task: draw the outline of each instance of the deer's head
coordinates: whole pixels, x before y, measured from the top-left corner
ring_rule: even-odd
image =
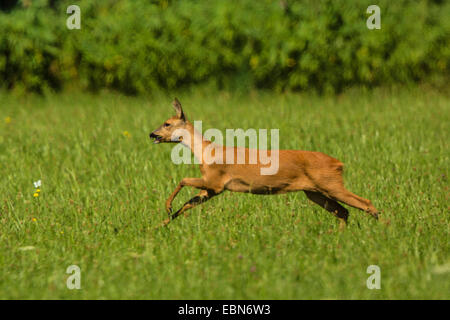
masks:
[[[156,144],[164,142],[169,143],[178,143],[182,141],[183,137],[182,130],[186,128],[186,119],[181,105],[179,101],[175,98],[173,102],[173,106],[176,112],[176,115],[168,119],[157,129],[150,133],[150,138],[154,139],[154,143]]]

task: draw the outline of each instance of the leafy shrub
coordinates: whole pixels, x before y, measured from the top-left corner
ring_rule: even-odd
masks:
[[[85,0],[77,2],[81,9],[81,30],[67,30],[65,22],[67,18],[66,9],[71,1],[18,1],[0,13],[0,28],[7,31],[0,33],[0,68],[1,86],[8,88],[20,87],[25,90],[42,91],[75,83],[89,89],[110,88],[133,94],[161,88],[174,88],[205,82],[213,82],[220,86],[245,83],[261,88],[300,90],[337,91],[352,85],[374,86],[384,84],[419,82],[448,76],[450,63],[449,30],[450,5],[448,1],[396,1],[378,0],[381,11],[381,30],[368,30],[366,26],[366,9],[372,2],[364,0],[286,1],[260,0],[222,1],[214,0],[201,2],[192,0],[179,1],[117,0]]]

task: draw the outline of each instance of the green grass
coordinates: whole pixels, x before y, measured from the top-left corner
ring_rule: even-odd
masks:
[[[133,298],[158,299],[395,299],[450,299],[449,211],[448,199],[450,98],[446,95],[429,89],[415,88],[372,91],[352,90],[341,95],[326,97],[293,94],[210,92],[204,89],[178,95],[189,119],[203,121],[203,128],[280,128],[280,148],[322,151],[344,162],[346,187],[353,192],[372,201],[382,212],[382,219],[378,222],[356,209],[350,209],[350,222],[346,230],[340,232],[337,219],[308,200],[302,192],[276,196],[259,196],[227,192],[192,210],[189,217],[176,219],[168,228],[154,229],[166,216],[163,203],[183,177],[200,177],[200,172],[195,165],[174,165],[170,159],[171,145],[152,145],[148,133],[173,114],[171,103],[173,97],[164,94],[136,98],[107,93],[96,95],[73,93],[45,97],[29,96],[20,98],[4,93],[0,94],[0,298],[128,299]],[[74,264],[81,267],[81,290],[66,289],[66,267]],[[378,265],[381,269],[381,290],[369,290],[366,286],[368,265]],[[186,187],[174,201],[175,210],[198,191]],[[33,181],[42,180],[41,195],[35,199]]]

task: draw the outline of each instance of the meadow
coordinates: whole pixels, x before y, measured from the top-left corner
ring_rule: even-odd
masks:
[[[94,93],[71,92],[60,94],[19,96],[0,91],[0,299],[375,299],[450,299],[449,202],[449,149],[450,99],[449,94],[423,87],[367,90],[353,89],[338,95],[322,96],[312,94],[274,93],[262,91],[237,92],[200,89],[173,94],[157,93],[136,97],[107,92]],[[302,192],[276,196],[260,196],[227,192],[190,211],[190,216],[177,219],[166,228],[155,229],[166,216],[163,203],[183,177],[200,177],[196,165],[174,165],[170,159],[172,145],[153,145],[147,135],[173,114],[171,102],[175,95],[179,98],[189,120],[203,120],[203,130],[210,128],[276,128],[280,129],[280,148],[322,151],[345,163],[344,176],[347,189],[371,201],[382,212],[379,222],[351,207],[349,224],[343,231],[333,216],[308,200]],[[381,272],[381,290],[369,290],[366,285],[368,265],[379,265]],[[81,269],[81,290],[68,290],[66,268],[77,264]],[[198,191],[184,187],[172,206],[177,209]],[[33,183],[38,180],[42,182],[38,193]]]

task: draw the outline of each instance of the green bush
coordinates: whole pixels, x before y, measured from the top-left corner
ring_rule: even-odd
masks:
[[[374,86],[423,81],[448,77],[450,64],[449,29],[450,5],[448,1],[394,1],[380,0],[376,3],[381,7],[381,30],[368,30],[366,26],[366,9],[374,1],[356,0],[301,1],[282,1],[276,0],[206,1],[92,0],[76,1],[81,9],[81,30],[67,30],[66,25],[66,8],[72,1],[22,0],[0,11],[0,67],[1,86],[36,91],[44,91],[50,88],[59,89],[73,84],[92,89],[109,88],[132,94],[163,88],[169,89],[211,81],[219,86],[246,85],[262,88],[300,90],[337,91],[352,85]]]

